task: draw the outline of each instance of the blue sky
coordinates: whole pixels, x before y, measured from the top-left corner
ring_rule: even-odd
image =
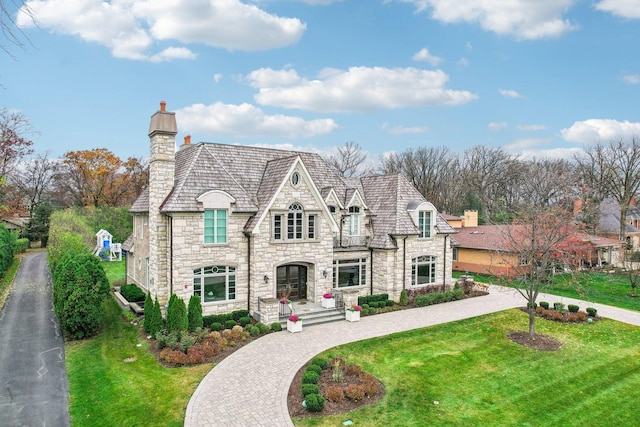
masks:
[[[0,55],[0,106],[20,110],[40,133],[32,136],[37,151],[51,150],[56,157],[70,150],[106,147],[120,157],[148,157],[148,123],[162,99],[177,115],[179,144],[188,133],[197,141],[273,146],[330,153],[348,141],[356,141],[375,160],[384,153],[422,146],[445,146],[457,153],[477,144],[499,147],[524,156],[567,158],[586,145],[640,136],[640,0],[198,0],[28,0],[37,24],[18,12],[16,20],[32,44],[24,50],[13,48],[15,59]]]

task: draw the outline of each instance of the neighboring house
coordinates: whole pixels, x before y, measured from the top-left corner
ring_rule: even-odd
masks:
[[[602,201],[600,205],[600,214],[598,226],[598,235],[618,240],[620,233],[620,206],[618,202],[611,198],[607,198]],[[636,207],[635,202],[629,206],[626,214],[625,237],[625,241],[627,248],[635,251],[640,250],[640,208]]]
[[[505,274],[514,269],[529,268],[525,264],[519,263],[517,254],[511,253],[506,238],[511,225],[477,225],[477,212],[468,210],[458,223],[450,219],[449,223],[453,225],[457,232],[452,238],[454,246],[453,253],[453,270],[472,273],[485,274]],[[588,250],[583,261],[586,267],[606,264],[619,265],[622,261],[624,242],[604,237],[595,236],[576,230],[574,237],[585,244],[581,250]]]
[[[0,221],[5,227],[8,231],[16,231],[20,233],[26,231],[27,224],[30,218],[1,218]]]
[[[450,234],[455,232],[431,204],[401,175],[374,176],[357,179],[339,177],[319,154],[233,145],[205,143],[191,144],[189,136],[177,152],[175,146],[177,127],[174,113],[165,111],[165,104],[161,102],[161,110],[152,116],[149,132],[151,147],[149,185],[130,209],[134,217],[134,232],[122,246],[127,252],[127,281],[149,290],[164,304],[172,292],[186,300],[193,295],[200,296],[205,314],[223,313],[245,308],[264,323],[277,321],[278,298],[285,297],[320,302],[324,293],[333,292],[346,304],[356,303],[358,295],[386,293],[396,301],[403,289],[434,285],[452,287]]]

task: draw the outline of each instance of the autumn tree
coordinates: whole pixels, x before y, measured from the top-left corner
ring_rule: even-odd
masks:
[[[575,157],[580,174],[583,178],[586,186],[590,187],[594,195],[599,198],[611,197],[620,205],[619,240],[625,241],[625,228],[627,221],[627,212],[632,201],[637,195],[640,188],[640,141],[635,136],[628,144],[621,140],[607,144],[598,144],[585,150],[584,154]]]
[[[540,209],[532,204],[516,213],[513,224],[503,227],[502,237],[505,249],[499,254],[502,264],[501,270],[493,273],[499,273],[503,283],[515,289],[526,300],[529,318],[529,335],[535,339],[535,311],[537,299],[541,291],[547,284],[550,277],[557,269],[574,272],[578,271],[582,262],[590,253],[590,247],[581,237],[582,235],[572,223],[573,216],[571,211],[557,206]]]
[[[19,112],[5,108],[0,109],[0,206],[5,206],[6,211],[5,203],[12,175],[16,172],[16,168],[20,161],[26,156],[32,153],[32,148],[33,142],[27,137],[34,132],[30,122],[25,115]]]
[[[330,155],[325,159],[330,166],[341,176],[348,177],[371,174],[371,171],[367,169],[363,170],[363,163],[365,162],[367,155],[357,143],[353,141],[348,141],[342,146],[337,148],[337,155]]]

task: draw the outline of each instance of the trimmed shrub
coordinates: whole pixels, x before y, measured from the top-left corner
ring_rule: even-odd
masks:
[[[305,372],[314,372],[318,374],[319,374],[322,372],[322,368],[320,366],[312,364],[311,364],[306,368]]]
[[[341,386],[330,386],[326,391],[325,393],[326,399],[332,402],[342,402],[344,399],[344,392]]]
[[[310,394],[319,394],[319,389],[318,385],[314,384],[302,384],[301,388],[303,397],[304,396],[306,396]]]
[[[395,305],[395,302],[392,300],[388,300],[390,299],[386,300],[385,304],[387,307],[391,307]]]
[[[223,325],[219,322],[213,322],[209,327],[211,331],[220,331],[223,329]]]
[[[375,382],[373,381],[366,381],[361,384],[361,385],[365,394],[365,395],[370,397],[375,395],[377,392],[377,386]]]
[[[261,334],[267,334],[271,331],[270,327],[261,322],[257,322],[255,326],[257,326],[259,329]]]
[[[231,329],[238,324],[237,323],[237,322],[233,320],[228,320],[224,322],[224,325],[226,329]]]
[[[317,357],[316,357],[312,359],[311,364],[314,364],[320,366],[323,370],[328,368],[328,362],[325,358]]]
[[[270,329],[275,332],[278,332],[282,330],[282,325],[278,322],[274,322],[270,325]]]
[[[139,302],[144,301],[146,296],[144,292],[140,288],[134,284],[126,284],[120,287],[120,294],[129,302]]]
[[[414,303],[416,307],[421,307],[435,304],[457,300],[461,299],[463,295],[462,291],[458,289],[459,290],[451,290],[442,292],[426,293],[428,294],[419,295],[414,299]]]
[[[554,310],[559,311],[563,311],[565,307],[563,303],[557,302],[556,302],[553,304]]]
[[[586,307],[586,311],[588,315],[588,316],[592,317],[596,317],[597,313],[597,309],[596,309],[592,307],[588,307],[587,309]]]
[[[579,306],[571,304],[570,303],[567,307],[570,313],[577,313],[579,310]]]
[[[402,290],[400,296],[399,303],[401,306],[405,306],[408,305],[408,294],[406,290]]]
[[[171,365],[178,366],[187,364],[187,355],[181,351],[168,348],[164,348],[160,353],[160,359],[165,362]]]
[[[217,321],[217,315],[205,315],[207,316],[203,316],[203,327],[207,328],[211,326],[211,324]]]
[[[319,377],[318,373],[314,372],[305,372],[303,375],[302,380],[302,384],[317,384]]]
[[[18,253],[25,253],[29,246],[29,239],[25,238],[20,238],[15,241],[15,252]]]
[[[260,335],[260,328],[256,326],[252,325],[250,326],[248,326],[248,331],[251,336],[256,336]]]
[[[324,398],[319,394],[310,394],[305,397],[306,409],[311,412],[318,412],[322,410],[324,406]]]
[[[540,307],[541,307],[547,310],[549,309],[549,303],[544,301],[542,301],[539,303]]]
[[[351,384],[350,385],[346,387],[345,392],[346,397],[351,400],[356,401],[360,401],[365,398],[365,393],[364,389],[361,385]]]
[[[353,376],[359,376],[362,371],[360,366],[356,364],[351,364],[346,367],[345,371],[346,375]]]
[[[203,323],[202,308],[200,296],[196,295],[192,295],[189,300],[187,315],[188,331],[193,332],[199,329],[203,328]]]
[[[240,318],[247,317],[249,317],[249,311],[245,309],[241,310],[236,310],[230,313],[230,319],[235,321],[240,324]]]
[[[246,316],[245,317],[241,317],[238,321],[239,324],[244,327],[250,324],[251,322],[251,321],[250,317]]]
[[[170,331],[178,330],[179,331],[185,331],[188,329],[187,310],[184,301],[175,294],[172,294],[169,300],[167,308],[166,328]]]

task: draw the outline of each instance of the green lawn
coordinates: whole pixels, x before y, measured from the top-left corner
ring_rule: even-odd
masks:
[[[119,286],[125,284],[126,275],[125,274],[125,260],[121,261],[103,261],[101,264],[110,282],[111,286]]]
[[[621,274],[611,274],[604,272],[584,272],[574,276],[567,274],[557,275],[553,277],[553,283],[542,287],[541,292],[562,296],[584,300],[590,302],[595,302],[632,310],[640,311],[640,297],[633,298],[629,296],[631,289],[628,278]],[[497,283],[496,278],[488,275],[472,274],[475,281],[482,283]],[[464,273],[454,272],[453,277],[459,277]]]
[[[377,404],[346,414],[320,418],[302,418],[293,420],[296,426],[338,426],[348,418],[358,426],[448,426],[471,425],[513,426],[598,425],[633,425],[637,423],[637,403],[640,393],[640,361],[638,351],[639,328],[609,320],[602,320],[589,325],[562,324],[543,320],[536,320],[538,332],[555,337],[563,343],[562,350],[554,352],[539,352],[514,344],[505,336],[509,330],[526,330],[527,315],[515,309],[486,316],[344,345],[323,353],[325,357],[341,356],[351,363],[357,363],[384,383],[387,395]]]
[[[182,426],[188,401],[198,384],[214,365],[208,364],[187,368],[163,368],[149,351],[146,341],[140,338],[137,327],[121,319],[121,309],[111,297],[103,305],[105,312],[103,333],[89,340],[67,342],[65,347],[67,372],[69,380],[71,421],[73,426]]]

